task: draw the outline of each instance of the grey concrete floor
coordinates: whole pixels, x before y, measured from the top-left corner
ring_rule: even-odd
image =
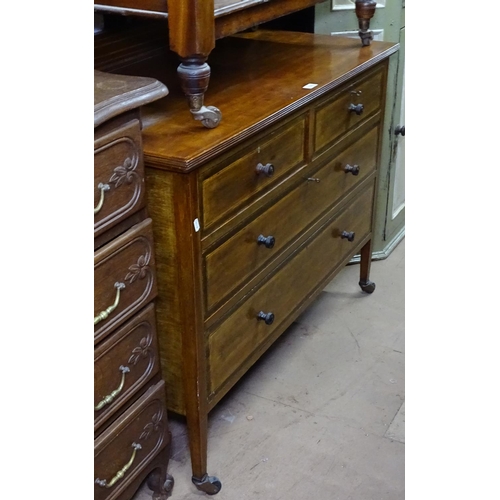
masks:
[[[377,285],[372,295],[362,293],[358,287],[359,265],[348,265],[216,407],[209,416],[208,472],[222,480],[222,490],[214,498],[221,500],[302,500],[309,497],[315,500],[404,500],[405,356],[404,352],[405,248],[403,240],[386,260],[372,262],[371,278]],[[175,481],[172,500],[182,500],[207,497],[192,485],[189,452],[187,448],[186,426],[182,419],[171,416],[170,424],[174,440],[169,470]],[[151,499],[151,491],[144,485],[137,493],[133,500]]]

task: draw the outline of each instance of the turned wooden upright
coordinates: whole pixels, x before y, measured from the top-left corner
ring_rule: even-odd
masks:
[[[99,0],[94,5],[94,10],[103,12],[168,19],[168,28],[169,48],[179,56],[181,61],[177,72],[193,118],[200,121],[206,128],[216,128],[222,118],[222,113],[217,107],[205,105],[204,100],[205,93],[209,85],[211,70],[207,61],[215,45],[216,40],[245,30],[263,23],[312,6],[326,0]],[[370,45],[373,36],[370,30],[370,21],[374,14],[376,5],[376,0],[356,0],[356,14],[359,24],[359,33],[363,46]]]

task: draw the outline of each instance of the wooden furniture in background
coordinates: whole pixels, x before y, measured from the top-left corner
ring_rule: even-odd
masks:
[[[376,286],[369,280],[374,204],[386,92],[388,57],[399,49],[397,44],[376,42],[362,48],[357,40],[308,34],[259,31],[220,39],[210,57],[214,69],[208,95],[216,106],[225,106],[225,120],[209,133],[184,118],[184,96],[181,88],[174,85],[176,65],[161,57],[128,66],[128,71],[149,70],[165,82],[171,82],[169,99],[143,107],[143,133],[149,210],[153,218],[159,293],[157,301],[158,330],[163,373],[169,389],[168,409],[187,417],[194,485],[212,495],[221,489],[221,481],[207,473],[207,421],[208,413],[356,253],[361,253],[360,288],[370,294]],[[130,62],[125,59],[113,63],[125,70]],[[170,74],[158,75],[159,68],[170,69]],[[119,54],[106,45],[107,54]],[[104,66],[106,56],[97,57]]]
[[[94,446],[95,500],[129,500],[146,477],[156,500],[166,500],[173,488],[173,479],[167,472],[171,439],[168,427],[165,388],[161,375],[156,326],[154,299],[157,294],[152,222],[147,216],[139,107],[168,94],[167,88],[158,81],[147,78],[134,78],[94,72],[94,177],[95,181],[94,204],[94,298],[95,310],[94,400],[95,412],[94,426],[95,438]]]
[[[170,49],[177,53],[181,60],[177,71],[193,117],[209,129],[219,125],[222,115],[218,107],[204,105],[204,96],[209,84],[211,70],[207,60],[215,45],[216,40],[320,3],[326,0],[99,0],[93,4],[96,11],[148,17],[153,18],[168,19],[168,35]],[[376,0],[356,0],[356,14],[359,20],[360,34],[363,46],[371,44],[372,35],[369,30],[370,20],[375,11]],[[246,103],[249,107],[255,103]]]

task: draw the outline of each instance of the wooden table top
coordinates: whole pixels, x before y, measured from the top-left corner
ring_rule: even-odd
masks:
[[[144,151],[148,164],[161,168],[187,172],[195,168],[336,87],[386,58],[398,50],[399,44],[373,41],[370,46],[362,47],[359,38],[335,37],[282,31],[278,32],[259,30],[255,32],[236,35],[219,40],[209,59],[212,70],[209,88],[205,95],[205,105],[217,106],[222,112],[222,121],[215,129],[207,129],[191,117],[186,101],[175,76],[175,65],[165,64],[165,76],[157,75],[159,79],[169,86],[170,95],[143,108],[143,129]],[[313,89],[303,89],[306,84],[317,84]]]

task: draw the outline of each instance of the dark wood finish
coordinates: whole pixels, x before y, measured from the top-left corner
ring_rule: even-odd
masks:
[[[155,488],[159,499],[165,500],[169,495],[164,486],[167,480],[166,473],[166,464],[162,466],[154,461],[155,456],[170,444],[170,433],[168,426],[165,397],[164,381],[160,381],[152,387],[118,419],[107,429],[95,439],[94,450],[94,470],[95,478],[94,499],[99,500],[109,500],[130,498],[129,487],[131,482],[136,482],[136,489],[139,484],[136,480],[140,478],[142,482],[151,471],[160,468],[160,478],[155,478],[151,483]],[[108,487],[114,479],[115,483]]]
[[[398,45],[378,42],[362,48],[357,40],[300,33],[256,31],[220,40],[210,55],[213,69],[208,93],[213,104],[225,106],[225,119],[209,134],[184,118],[184,94],[174,88],[167,102],[158,101],[143,108],[143,141],[149,215],[153,218],[158,294],[156,305],[162,373],[169,390],[168,406],[171,410],[186,416],[194,484],[211,495],[220,489],[220,482],[207,474],[207,421],[209,411],[361,248],[363,271],[371,258],[366,248],[371,238],[389,56],[398,50]],[[151,58],[151,71],[173,67],[166,57]],[[257,164],[274,166],[271,177],[256,173]],[[259,236],[275,238],[271,248],[258,244]],[[360,116],[350,111],[349,104],[364,104]],[[345,169],[348,165],[359,167],[358,176]],[[343,232],[354,233],[354,237],[342,238]],[[313,89],[302,88],[309,83],[317,84]],[[370,279],[364,270],[361,279]]]
[[[150,303],[121,328],[115,332],[95,349],[94,358],[94,400],[95,416],[94,425],[95,429],[99,428],[102,424],[122,408],[123,404],[130,400],[160,371],[159,358],[157,350],[156,320],[154,310],[154,305]]]
[[[167,95],[167,87],[149,78],[106,74],[97,71],[94,75],[94,173],[97,195],[94,201],[94,260],[95,341],[94,366],[95,498],[103,500],[129,500],[146,478],[156,500],[166,500],[173,488],[173,479],[167,473],[171,438],[168,429],[164,382],[161,378],[153,299],[157,294],[152,228],[152,222],[146,211],[141,131],[140,106]],[[103,192],[102,186],[105,182],[111,185]]]
[[[326,0],[162,0],[101,0],[94,4],[94,8],[100,11],[168,19],[169,48],[177,53],[181,60],[178,70],[178,75],[192,115],[195,120],[199,120],[206,128],[214,128],[218,126],[222,117],[220,110],[214,106],[205,106],[204,97],[209,85],[211,70],[207,62],[208,57],[215,46],[216,40],[312,6]]]
[[[115,308],[103,319],[95,324],[94,338],[95,342],[100,341],[115,328],[120,325],[153,299],[157,294],[152,225],[152,221],[148,218],[96,251],[94,257],[94,302],[95,318],[115,303],[119,287],[117,283],[121,285],[119,300]]]

